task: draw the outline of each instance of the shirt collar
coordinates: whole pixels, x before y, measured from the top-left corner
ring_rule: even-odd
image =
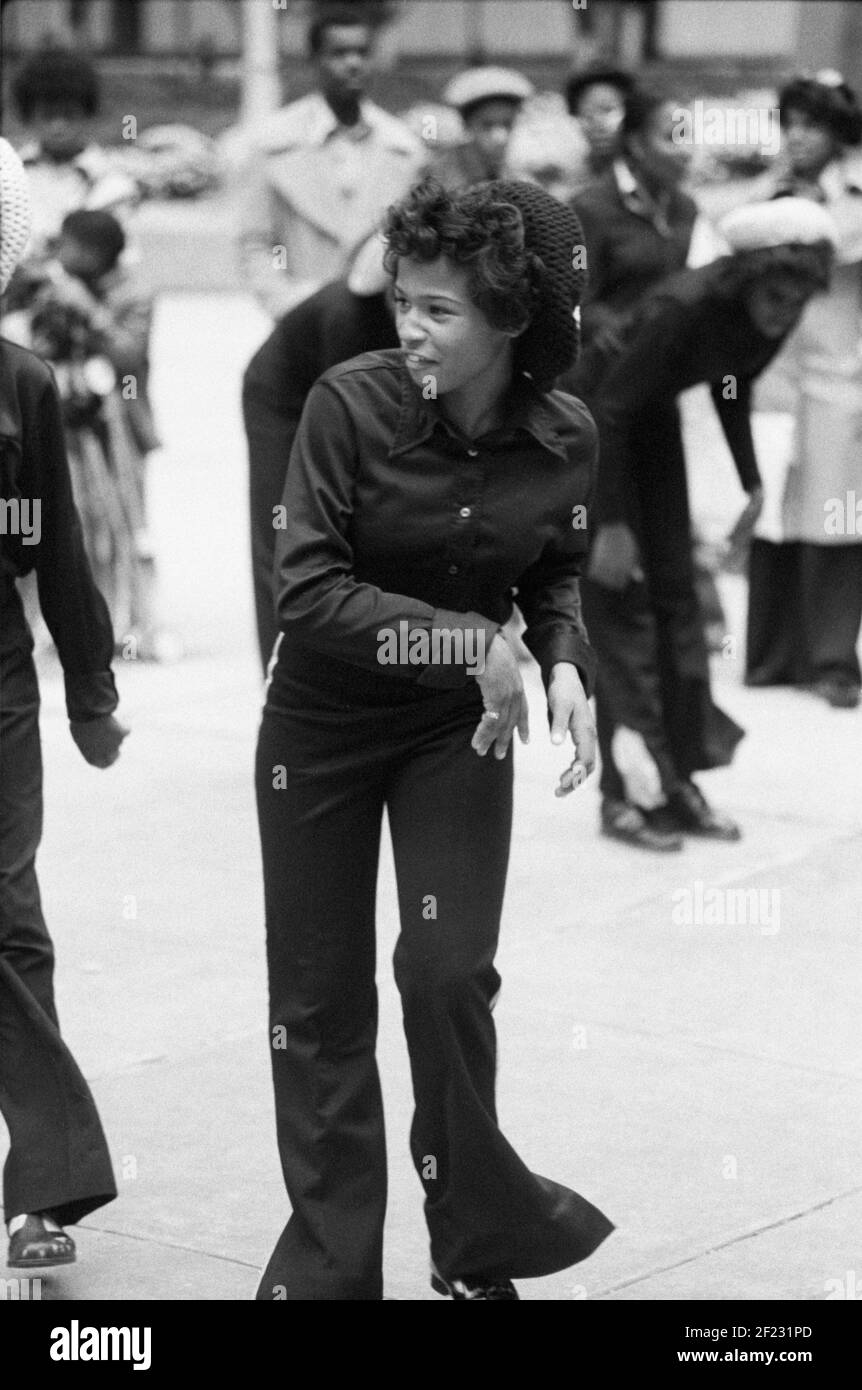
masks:
[[[674,202],[674,190],[668,190],[667,211],[663,210],[638,179],[624,159],[618,157],[612,163],[612,173],[622,202],[631,212],[651,222],[662,235],[668,235],[672,229],[669,221]]]
[[[338,120],[332,108],[321,93],[315,93],[315,102],[311,109],[307,135],[308,143],[322,146],[335,135],[342,134],[358,141],[369,137],[375,125],[373,109],[366,99],[361,99],[359,105],[359,122],[353,127],[343,126]]]
[[[482,437],[497,447],[520,430],[529,433],[542,447],[564,459],[568,457],[565,446],[554,425],[552,415],[542,395],[523,374],[513,384],[503,424]],[[442,429],[461,444],[465,442],[442,412],[438,400],[425,400],[420,389],[402,364],[401,369],[401,396],[399,414],[393,443],[389,451],[390,458],[401,455],[430,438],[435,429]]]

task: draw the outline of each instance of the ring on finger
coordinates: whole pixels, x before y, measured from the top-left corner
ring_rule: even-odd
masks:
[[[485,710],[482,717],[485,719],[490,719],[496,721],[500,719],[501,717],[500,713],[492,710]]]

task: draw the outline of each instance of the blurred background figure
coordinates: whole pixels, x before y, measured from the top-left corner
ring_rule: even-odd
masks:
[[[793,195],[814,199],[830,210],[838,229],[837,263],[829,292],[811,301],[799,326],[757,394],[760,410],[790,414],[786,467],[777,469],[770,504],[773,526],[754,539],[750,556],[746,678],[751,685],[806,685],[835,708],[855,708],[860,702],[860,667],[856,648],[862,619],[862,513],[856,510],[862,499],[862,160],[852,154],[862,140],[862,115],[856,95],[835,72],[790,80],[779,95],[784,150],[781,167],[757,183],[760,194]]]
[[[444,101],[459,112],[465,131],[465,139],[432,162],[429,172],[446,187],[455,189],[486,180],[506,177],[509,171],[507,156],[514,129],[524,103],[534,92],[533,86],[520,72],[502,67],[488,66],[469,69],[458,74],[447,84],[443,94]]]
[[[53,258],[43,261],[25,316],[28,345],[52,365],[60,394],[75,501],[82,519],[86,548],[98,587],[106,598],[117,638],[129,657],[148,659],[156,656],[156,635],[153,609],[154,563],[146,526],[145,471],[147,454],[158,446],[147,391],[152,299],[135,275],[119,263],[126,239],[119,221],[108,211],[80,209],[64,217]]]
[[[635,89],[634,76],[617,67],[598,64],[569,76],[566,88],[566,99],[569,112],[579,123],[587,144],[588,150],[582,174],[582,182],[586,183],[606,173],[623,151],[623,126],[626,108],[626,100]]]
[[[375,28],[363,19],[361,6],[344,4],[328,7],[311,22],[307,35],[308,55],[316,74],[319,89],[273,113],[251,132],[252,147],[238,182],[239,248],[246,282],[266,310],[276,319],[328,281],[344,273],[351,252],[369,236],[388,204],[405,193],[427,159],[422,145],[405,124],[366,98],[371,71]]]
[[[701,382],[708,385],[748,503],[735,531],[738,547],[749,538],[763,500],[750,423],[751,387],[797,322],[808,299],[828,286],[834,236],[833,222],[824,211],[805,199],[786,199],[741,208],[723,223],[733,255],[662,281],[641,304],[619,355],[606,357],[604,372],[588,398],[598,425],[602,451],[592,515],[595,532],[583,595],[585,621],[600,659],[595,696],[600,750],[603,833],[638,848],[662,851],[680,849],[685,834],[732,842],[741,838],[738,825],[713,809],[692,779],[694,771],[728,765],[744,731],[712,702],[707,651],[693,573],[686,465],[676,401],[681,392]],[[614,759],[613,736],[621,726],[640,733],[659,773],[664,802],[656,808],[634,804]]]
[[[685,266],[697,213],[696,203],[681,187],[689,167],[689,149],[673,139],[677,103],[659,92],[633,89],[626,96],[617,152],[608,167],[574,197],[574,205],[584,229],[589,283],[582,308],[583,360],[577,370],[580,390],[589,391],[589,363],[596,363],[602,354],[619,350],[625,338],[627,322],[646,292],[665,276]]]
[[[390,280],[383,269],[383,240],[375,233],[357,254],[348,277],[328,283],[285,315],[251,360],[243,377],[242,405],[249,455],[249,491],[253,582],[258,641],[262,664],[266,670],[278,632],[274,606],[273,575],[278,509],[281,502],[292,444],[308,393],[319,375],[338,363],[365,352],[397,346]]]
[[[131,176],[116,169],[109,154],[91,139],[94,121],[100,109],[101,87],[95,66],[85,55],[60,47],[48,47],[35,52],[23,62],[12,82],[12,99],[28,138],[19,152],[27,170],[33,208],[33,230],[24,269],[50,252],[65,214],[79,208],[109,210],[126,223],[139,198],[137,183]],[[15,283],[10,288],[10,302],[14,302]]]

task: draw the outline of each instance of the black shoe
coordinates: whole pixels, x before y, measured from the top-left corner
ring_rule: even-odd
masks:
[[[676,789],[668,795],[667,804],[656,811],[655,816],[659,824],[686,834],[726,841],[738,841],[743,836],[740,827],[729,817],[712,809],[699,789],[691,780],[680,783]]]
[[[811,688],[813,693],[825,701],[833,708],[856,709],[860,703],[860,686],[849,679],[820,679]]]
[[[631,803],[604,797],[601,808],[601,827],[604,834],[636,847],[659,852],[680,851],[683,847],[683,839],[678,829],[653,823],[647,814]]]
[[[435,1270],[431,1271],[431,1286],[438,1293],[456,1300],[520,1301],[518,1293],[510,1280],[474,1278],[465,1280],[454,1279],[446,1281]]]
[[[41,1268],[73,1263],[77,1260],[74,1240],[62,1231],[52,1231],[46,1226],[42,1214],[29,1214],[24,1224],[10,1237],[6,1264],[10,1268]]]

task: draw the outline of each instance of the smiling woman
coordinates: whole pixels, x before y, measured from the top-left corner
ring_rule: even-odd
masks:
[[[512,1279],[546,1275],[587,1258],[613,1228],[603,1214],[575,1191],[530,1172],[498,1128],[495,1098],[496,1040],[491,1011],[501,983],[494,965],[510,844],[514,731],[528,741],[527,705],[518,664],[503,634],[515,586],[527,624],[525,641],[541,665],[554,744],[572,738],[573,758],[555,792],[567,796],[593,767],[595,739],[588,699],[595,666],[580,615],[578,576],[587,541],[571,516],[591,501],[596,455],[596,429],[582,403],[550,387],[578,350],[574,317],[584,274],[572,266],[581,231],[575,215],[535,185],[503,182],[455,195],[425,183],[389,211],[385,231],[401,348],[362,355],[324,373],[308,396],[288,468],[276,567],[279,637],[258,744],[257,790],[264,872],[278,1143],[292,1211],[260,1284],[259,1299],[379,1300],[383,1295],[382,1234],[386,1194],[386,1154],[376,1061],[375,898],[382,812],[388,812],[398,879],[401,929],[394,960],[416,1099],[410,1151],[424,1190],[434,1290],[454,1299],[518,1300]]]

